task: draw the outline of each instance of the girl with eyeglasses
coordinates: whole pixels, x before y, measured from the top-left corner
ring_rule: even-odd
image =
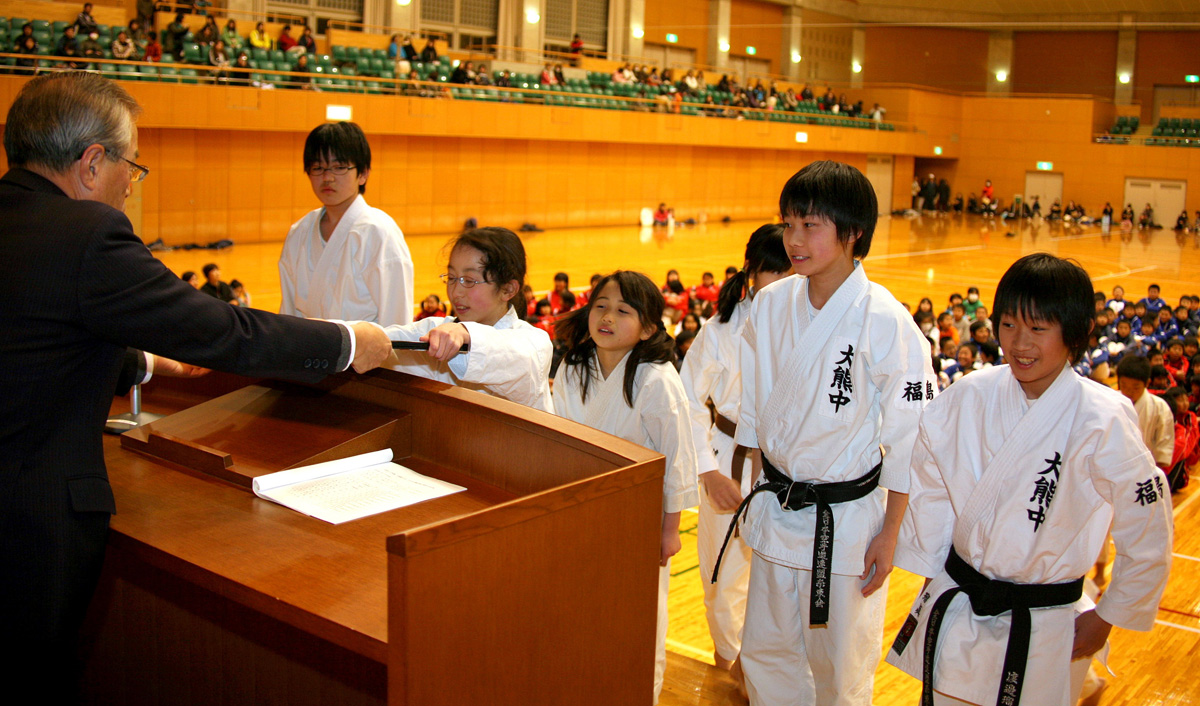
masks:
[[[446,284],[446,296],[456,317],[433,316],[405,325],[385,328],[392,341],[428,342],[428,351],[398,350],[391,369],[468,388],[548,412],[553,412],[548,376],[554,349],[547,333],[524,321],[518,312],[526,311],[522,291],[526,270],[525,250],[519,236],[506,228],[486,227],[468,230],[451,241],[447,271],[440,276]]]

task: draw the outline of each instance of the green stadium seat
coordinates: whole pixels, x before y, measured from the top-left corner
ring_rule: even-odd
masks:
[[[159,67],[159,80],[164,82],[179,83],[179,75],[178,71],[175,67],[167,65],[163,65]]]
[[[279,50],[272,50],[270,53],[270,60],[278,64],[287,62],[287,53],[283,51]]]
[[[334,45],[331,49],[334,59],[340,61],[344,61],[346,56],[346,47],[339,45]]]
[[[31,21],[34,32],[50,32],[52,28],[50,21],[36,19]]]
[[[30,21],[26,18],[14,17],[9,20],[9,26],[14,33],[19,33],[24,25]]]
[[[46,44],[53,44],[56,42],[52,38],[49,30],[37,30],[35,29],[33,33],[35,40],[39,45]]]
[[[139,80],[140,78],[137,67],[127,64],[122,64],[117,66],[118,78],[126,80]]]
[[[194,64],[202,63],[206,59],[202,59],[201,54],[200,46],[194,43],[184,44],[183,59],[184,62]]]
[[[57,36],[61,36],[66,27],[74,23],[63,21],[54,21],[51,26],[52,32]]]
[[[187,84],[197,84],[199,81],[196,69],[187,68],[179,70],[180,82]]]
[[[251,48],[251,57],[256,61],[267,61],[271,59],[270,51],[257,48]]]

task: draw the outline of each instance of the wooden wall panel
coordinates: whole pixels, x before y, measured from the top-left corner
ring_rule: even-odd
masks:
[[[1116,82],[1117,31],[1101,32],[1014,32],[1012,64],[1010,79],[1012,90],[1016,93],[1088,94],[1107,99],[1113,99]],[[1087,57],[1087,60],[1063,61],[1063,57]]]
[[[1184,75],[1200,73],[1200,64],[1197,59],[1200,43],[1200,31],[1185,31],[1165,32],[1139,32],[1137,36],[1137,48],[1133,78],[1134,100],[1141,103],[1141,123],[1151,122],[1153,116],[1154,86],[1162,84],[1173,85],[1184,85]]]
[[[703,65],[711,64],[707,46],[710,21],[708,0],[645,0],[644,8],[645,36],[644,41],[653,44],[667,44],[666,34],[671,33],[678,35],[676,46],[694,49],[696,53],[696,63]]]
[[[982,31],[932,28],[868,26],[865,30],[863,69],[863,81],[869,83],[890,83],[911,84],[964,92],[983,92],[987,86],[988,33]]]
[[[769,74],[782,74],[783,46],[783,28],[784,14],[782,5],[754,0],[732,0],[730,8],[730,36],[731,54],[744,56],[747,45],[757,48],[754,58],[768,60],[770,64]]]

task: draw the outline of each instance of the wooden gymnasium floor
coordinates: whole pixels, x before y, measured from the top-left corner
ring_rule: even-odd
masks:
[[[1164,297],[1174,305],[1180,295],[1200,292],[1200,238],[1166,231],[1103,234],[1097,226],[1073,230],[1047,224],[984,222],[973,216],[933,218],[881,218],[865,265],[870,278],[887,286],[902,301],[914,307],[922,296],[929,296],[940,311],[951,294],[978,285],[985,303],[990,303],[1000,276],[1015,259],[1030,252],[1045,251],[1076,260],[1089,271],[1097,289],[1108,291],[1120,283],[1130,298],[1141,298],[1151,282],[1160,284]],[[660,229],[629,227],[586,228],[523,234],[530,266],[527,280],[540,292],[550,288],[555,271],[567,271],[573,288],[585,288],[590,275],[622,268],[641,270],[660,282],[668,269],[678,269],[686,286],[698,283],[702,272],[711,270],[720,281],[726,265],[740,266],[745,240],[759,223],[743,222]],[[1111,677],[1101,704],[1192,704],[1200,695],[1191,671],[1200,652],[1200,531],[1200,504],[1195,502],[1197,484],[1175,497],[1176,543],[1171,579],[1160,607],[1158,625],[1148,634],[1114,630],[1110,665],[1117,676]],[[704,616],[694,534],[696,514],[686,512],[682,526],[683,550],[674,560],[670,599],[669,660],[662,705],[673,706],[741,703],[726,674],[712,666],[712,646]],[[223,251],[181,250],[157,254],[173,271],[198,270],[207,262],[217,262],[226,281],[236,278],[246,283],[256,307],[277,310],[280,294],[276,265],[281,242],[237,246]],[[448,235],[407,237],[416,266],[416,299],[443,291],[436,275],[444,269]],[[916,704],[920,683],[881,662],[874,685],[877,705]],[[891,581],[884,645],[895,635],[921,582],[916,576],[897,570]]]

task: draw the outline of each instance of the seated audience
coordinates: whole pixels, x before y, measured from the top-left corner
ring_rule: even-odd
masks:
[[[218,266],[214,263],[210,263],[205,265],[202,269],[205,280],[205,283],[200,287],[200,291],[226,302],[234,305],[238,304],[237,298],[234,293],[230,285],[221,280],[221,274]]]

